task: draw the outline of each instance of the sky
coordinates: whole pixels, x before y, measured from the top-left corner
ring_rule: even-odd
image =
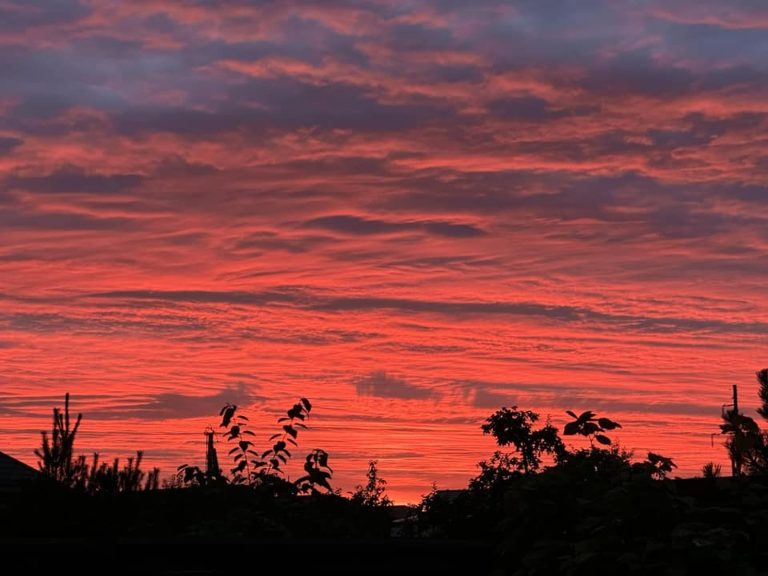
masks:
[[[204,463],[204,431],[227,401],[238,404],[265,447],[278,417],[303,395],[314,403],[308,430],[299,437],[299,454],[324,447],[343,493],[364,482],[368,459],[375,459],[395,501],[415,501],[431,489],[464,487],[495,446],[479,429],[484,418],[503,405],[535,410],[561,428],[569,410],[591,410],[623,423],[613,438],[642,458],[649,449],[674,458],[680,475],[695,475],[707,461],[725,462],[718,418],[736,383],[748,415],[757,404],[755,371],[765,367],[768,324],[768,7],[763,0],[645,0],[308,1],[0,0],[0,449],[33,464],[40,433],[67,390],[84,416],[78,450],[125,458],[137,449],[168,478],[180,463]]]

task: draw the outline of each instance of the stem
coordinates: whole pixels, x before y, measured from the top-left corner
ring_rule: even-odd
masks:
[[[241,447],[239,443],[243,440],[242,433],[238,433],[237,437],[238,445],[245,461],[245,467],[247,482],[250,487],[252,485],[252,481],[249,460],[248,462],[248,457],[247,450],[244,451]]]
[[[284,432],[282,437],[280,441],[284,443],[286,443],[288,435],[288,433]],[[269,474],[273,468],[271,458],[267,469],[266,474]],[[291,418],[288,425],[287,426],[293,427],[295,418]],[[274,459],[276,459],[278,455],[274,454]]]

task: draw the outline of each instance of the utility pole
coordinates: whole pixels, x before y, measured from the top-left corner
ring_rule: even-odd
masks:
[[[731,451],[732,477],[739,477],[741,474],[740,458],[738,454],[732,450]],[[738,406],[738,398],[737,385],[734,384],[732,388],[733,392],[733,408],[732,413],[734,417],[733,421],[737,423],[738,413],[739,415]]]

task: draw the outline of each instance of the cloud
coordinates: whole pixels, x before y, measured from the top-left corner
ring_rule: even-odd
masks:
[[[57,0],[53,2],[46,0],[11,0],[0,5],[0,32],[22,32],[30,28],[54,24],[70,23],[87,16],[90,12],[86,4],[77,0]]]
[[[465,433],[487,409],[514,400],[526,405],[647,411],[662,421],[639,432],[672,454],[680,418],[693,424],[680,467],[698,471],[696,456],[708,450],[711,418],[702,405],[717,406],[761,354],[766,327],[768,90],[766,4],[758,0],[647,0],[621,9],[603,1],[543,0],[456,2],[131,2],[0,0],[0,275],[6,305],[0,317],[0,355],[7,376],[0,389],[19,398],[52,397],[65,386],[83,396],[104,393],[83,411],[152,419],[214,412],[224,399],[221,384],[258,371],[259,393],[270,399],[294,384],[333,414],[377,418],[376,436],[395,438],[413,418],[403,413],[372,414],[360,393],[438,399],[443,425],[419,420],[425,446],[424,470],[440,483],[464,482],[481,454]],[[36,406],[5,402],[0,428],[36,431]],[[106,421],[104,443],[134,442],[136,432]],[[181,421],[162,430],[178,447],[197,434]],[[349,451],[361,455],[376,439],[360,426]],[[439,477],[449,449],[456,477]],[[473,380],[486,383],[470,393],[452,382]],[[21,450],[39,438],[8,437]],[[358,480],[341,469],[339,483],[352,487]],[[403,471],[391,485],[414,483]],[[369,372],[371,366],[387,366],[390,375]],[[162,447],[147,434],[148,453]],[[513,373],[516,385],[497,381]]]
[[[0,155],[5,154],[12,151],[16,148],[22,145],[24,141],[22,139],[11,137],[0,137]]]
[[[437,395],[434,390],[420,387],[411,384],[405,380],[389,375],[383,371],[375,371],[365,376],[356,378],[353,382],[358,395],[386,398],[411,399],[422,399],[435,397]]]
[[[506,384],[483,382],[457,382],[458,387],[466,392],[475,407],[483,409],[496,409],[518,405],[524,403],[538,405],[545,402],[549,406],[555,406],[562,414],[566,410],[572,410],[578,413],[587,410],[615,413],[637,413],[651,417],[675,415],[710,417],[717,412],[718,407],[701,401],[688,401],[684,402],[674,399],[665,399],[665,394],[655,391],[651,393],[633,390],[630,398],[620,390],[604,391],[589,391],[569,383],[550,384],[510,383]]]
[[[9,229],[13,228],[27,230],[51,230],[68,231],[72,230],[97,231],[113,231],[129,229],[135,226],[135,222],[128,218],[120,217],[106,217],[75,212],[57,211],[30,211],[14,207],[4,208],[0,205],[0,226]]]
[[[29,191],[39,192],[112,194],[125,191],[136,187],[142,182],[143,177],[136,174],[90,174],[75,166],[65,166],[45,176],[25,176],[13,175],[5,180],[5,185],[11,188],[19,188]]]
[[[357,312],[394,311],[402,313],[436,314],[448,317],[478,316],[499,317],[532,317],[565,324],[591,325],[593,329],[610,330],[622,330],[640,333],[686,333],[695,332],[729,334],[737,333],[760,334],[768,330],[768,324],[757,320],[725,320],[713,318],[679,317],[656,314],[648,315],[612,313],[581,306],[547,304],[536,302],[514,302],[469,300],[453,301],[368,296],[364,297],[346,296],[338,297],[297,289],[277,290],[260,292],[160,291],[127,290],[90,294],[90,298],[126,300],[232,304],[262,306],[286,304],[301,309],[331,312]]]
[[[370,235],[389,234],[408,231],[423,231],[429,234],[453,238],[467,238],[485,235],[484,231],[477,227],[469,224],[437,221],[415,222],[386,221],[374,219],[369,219],[348,215],[334,215],[315,218],[304,223],[303,227],[324,229],[354,235]]]
[[[216,418],[222,406],[228,403],[239,405],[248,405],[262,398],[251,392],[251,386],[241,382],[235,385],[227,387],[216,393],[208,395],[189,395],[181,393],[162,393],[154,395],[145,401],[130,403],[124,403],[111,409],[91,411],[88,416],[98,420],[132,419],[149,420],[162,420],[208,416]]]

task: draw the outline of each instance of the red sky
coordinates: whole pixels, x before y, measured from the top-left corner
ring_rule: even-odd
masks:
[[[265,443],[280,412],[304,395],[316,406],[299,447],[329,450],[337,486],[347,491],[364,480],[367,460],[375,457],[395,499],[412,502],[431,487],[463,487],[494,445],[478,428],[484,417],[504,405],[537,410],[561,427],[567,410],[591,409],[625,425],[615,438],[642,457],[649,448],[674,458],[684,476],[725,457],[717,432],[719,411],[737,382],[749,415],[756,404],[755,371],[767,365],[768,178],[768,9],[762,0],[568,1],[219,1],[0,0],[0,449],[29,462],[51,408],[69,391],[85,416],[79,449],[124,457],[139,448],[169,476],[181,462],[203,462],[204,430],[226,400],[242,405]]]

